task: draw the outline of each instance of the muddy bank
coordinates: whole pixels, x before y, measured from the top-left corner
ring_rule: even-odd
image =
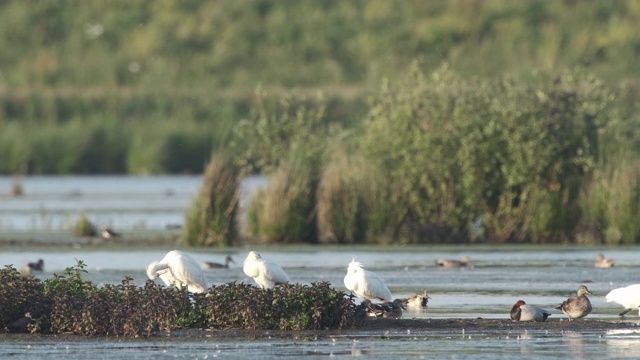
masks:
[[[215,338],[219,339],[232,338],[236,339],[240,338],[251,339],[280,338],[313,339],[339,336],[352,337],[369,336],[420,335],[427,336],[431,334],[486,334],[490,333],[501,334],[528,332],[538,332],[551,334],[569,331],[591,333],[626,329],[640,331],[640,319],[636,318],[628,320],[607,321],[586,319],[573,321],[562,319],[549,320],[543,323],[531,322],[515,322],[508,319],[501,320],[489,319],[384,319],[368,319],[356,329],[346,330],[300,331],[272,331],[220,330],[177,330],[168,335],[164,334],[159,336],[177,339],[184,338]]]
[[[368,337],[421,336],[455,334],[506,334],[504,335],[527,333],[551,335],[567,332],[594,333],[605,333],[610,330],[627,330],[640,331],[640,319],[636,318],[619,320],[592,320],[586,319],[571,321],[564,319],[555,319],[540,323],[534,322],[515,322],[508,319],[500,320],[486,319],[386,319],[367,319],[357,329],[341,330],[293,331],[259,330],[237,330],[233,329],[225,330],[193,329],[175,330],[170,333],[160,333],[149,337],[129,338],[120,338],[120,340],[141,341],[191,341],[205,339],[213,339],[233,341],[268,339],[312,340],[335,337]],[[0,341],[29,341],[38,340],[73,341],[94,340],[98,338],[114,338],[107,336],[86,337],[82,336],[60,334],[56,335],[28,334],[2,334]]]

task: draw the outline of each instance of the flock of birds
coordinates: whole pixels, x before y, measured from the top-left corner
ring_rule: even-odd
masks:
[[[365,269],[362,263],[354,259],[348,264],[344,282],[345,287],[362,300],[361,304],[368,316],[375,317],[400,318],[404,309],[411,308],[426,308],[430,298],[426,291],[422,294],[414,294],[407,298],[392,300],[392,294],[385,282],[377,273]],[[186,287],[190,292],[203,293],[207,290],[203,269],[229,268],[230,263],[235,263],[231,256],[226,256],[224,263],[206,262],[201,266],[191,255],[178,250],[171,250],[161,260],[152,262],[147,266],[146,273],[149,279],[154,280],[159,277],[167,286]],[[250,251],[243,263],[243,272],[254,280],[261,289],[272,289],[276,286],[290,282],[290,278],[280,265],[262,256],[257,251]],[[593,310],[588,295],[593,295],[585,285],[579,285],[576,296],[571,296],[556,308],[561,311],[571,320],[585,317]],[[640,317],[640,283],[627,286],[611,290],[606,296],[606,303],[617,303],[625,309],[620,316],[637,309]],[[544,309],[528,304],[523,300],[518,300],[511,309],[510,318],[516,321],[545,321],[551,314]],[[439,259],[434,263],[439,267],[458,267],[471,266],[471,260],[466,256],[458,260]],[[23,274],[44,270],[44,261],[39,258],[39,262],[25,264]],[[593,266],[598,267],[614,267],[613,260],[605,258],[599,253]],[[381,302],[374,303],[373,299]]]
[[[369,316],[378,317],[399,318],[407,307],[418,308],[425,308],[430,298],[426,291],[422,294],[415,294],[407,298],[392,300],[392,293],[382,278],[374,272],[365,269],[362,263],[353,259],[348,265],[344,281],[344,286],[362,300],[362,305]],[[183,286],[194,292],[204,292],[206,288],[203,275],[197,262],[190,255],[173,249],[160,262],[152,262],[147,269],[147,275],[152,280],[159,277],[169,286]],[[261,289],[271,289],[280,284],[288,283],[290,279],[286,272],[276,263],[263,257],[257,252],[251,251],[243,263],[243,272],[254,280]],[[585,285],[580,285],[576,296],[570,297],[557,307],[571,320],[585,317],[591,312],[592,308],[588,295],[592,294]],[[633,309],[640,311],[640,283],[612,290],[606,297],[606,301],[620,304],[626,309],[619,315],[622,316]],[[510,313],[512,319],[518,321],[545,321],[551,314],[545,310],[532,305],[526,304],[524,300],[518,300],[513,306]],[[471,265],[470,259],[466,256],[458,260],[436,259],[436,267],[462,267]],[[594,267],[613,267],[613,261],[599,254]],[[227,255],[224,264],[206,263],[202,266],[207,269],[229,267],[229,263],[234,261]],[[380,300],[380,303],[375,303],[371,300]]]

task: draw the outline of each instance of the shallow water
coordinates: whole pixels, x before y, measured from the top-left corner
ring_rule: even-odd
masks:
[[[383,359],[409,358],[414,359],[573,359],[624,358],[631,359],[640,357],[640,332],[612,330],[604,333],[584,332],[569,332],[549,334],[543,332],[451,334],[408,333],[389,333],[382,336],[347,334],[318,339],[310,338],[239,340],[210,340],[186,341],[166,339],[138,340],[112,340],[80,339],[76,341],[60,341],[52,337],[32,340],[28,338],[14,339],[0,339],[0,354],[1,358],[22,359],[36,358],[63,359],[95,358],[100,359],[139,359],[172,358],[206,359],[217,358],[268,359],[294,358],[317,359],[359,357]]]
[[[610,289],[639,282],[640,248],[604,249],[606,256],[615,259],[616,267],[608,269],[595,269],[593,265],[596,253],[602,249],[558,247],[447,247],[339,248],[298,247],[260,249],[262,255],[282,265],[293,281],[307,284],[325,280],[344,291],[343,279],[347,265],[354,257],[384,278],[396,298],[427,290],[431,298],[428,309],[405,311],[404,318],[464,318],[507,319],[511,307],[519,298],[552,312],[552,319],[561,319],[565,316],[553,309],[584,282],[594,294],[590,297],[595,310],[583,321],[616,320],[621,307],[605,302],[604,297]],[[640,336],[639,332],[614,330],[607,332],[505,331],[462,333],[392,331],[384,334],[345,332],[334,336],[317,338],[204,340],[165,338],[125,340],[111,339],[40,337],[0,335],[0,358],[24,359],[45,357],[53,359],[188,358],[251,358],[274,359],[283,357],[311,359],[333,357],[401,358],[510,359],[515,357],[537,359],[568,358],[640,358]],[[73,241],[68,234],[68,223],[80,212],[85,212],[98,223],[106,223],[126,233],[138,229],[162,230],[166,224],[181,223],[185,208],[189,205],[200,184],[200,177],[30,177],[23,180],[26,196],[19,198],[2,197],[10,185],[10,178],[0,176],[0,234],[28,232],[55,242]],[[82,260],[88,265],[86,278],[98,284],[118,283],[130,275],[139,286],[146,282],[144,270],[149,262],[162,258],[171,248],[98,250],[94,249],[49,247],[45,248],[5,248],[0,253],[0,266],[11,264],[18,267],[41,258],[45,261],[45,272],[35,275],[45,280]],[[209,270],[204,273],[210,285],[235,281],[252,283],[241,271],[241,263],[251,249],[237,248],[223,251],[207,249],[189,250],[197,261],[222,261],[228,252],[235,260],[230,269]],[[473,267],[440,270],[433,262],[440,258],[459,259],[461,255],[470,255]],[[627,317],[639,319],[635,311]]]
[[[281,264],[293,281],[306,284],[325,281],[344,291],[343,281],[347,265],[355,257],[368,269],[376,272],[383,277],[396,297],[404,297],[427,290],[431,297],[428,310],[406,314],[415,317],[465,317],[506,318],[511,305],[521,298],[530,303],[546,308],[556,316],[563,316],[553,308],[574,292],[580,284],[586,284],[594,294],[591,298],[595,310],[589,318],[610,318],[620,312],[619,308],[604,301],[605,294],[614,288],[638,282],[638,267],[636,259],[640,259],[640,249],[609,250],[606,255],[616,260],[616,266],[608,269],[593,268],[595,252],[591,250],[505,250],[497,247],[493,250],[475,250],[471,248],[463,254],[471,256],[473,267],[447,269],[437,268],[434,263],[437,258],[459,258],[461,253],[436,250],[429,247],[390,248],[385,251],[356,248],[333,250],[318,250],[310,247],[304,250],[281,249],[260,251],[263,256]],[[17,268],[41,258],[45,261],[45,272],[35,276],[45,279],[83,260],[87,266],[87,278],[98,284],[118,283],[130,275],[138,285],[143,285],[147,279],[144,270],[150,262],[161,259],[170,248],[146,250],[91,250],[73,249],[41,251],[3,251],[0,255],[0,265],[12,264]],[[205,278],[209,285],[226,283],[234,281],[252,283],[251,279],[244,275],[240,266],[250,249],[235,249],[228,252],[236,260],[229,269],[205,270]],[[210,261],[222,262],[226,254],[205,249],[190,252],[198,262]]]
[[[639,249],[608,250],[606,255],[617,260],[616,267],[608,269],[593,268],[594,250],[504,250],[500,248],[467,251],[475,266],[467,268],[441,269],[434,266],[436,258],[457,258],[461,253],[423,247],[393,248],[385,251],[353,248],[336,250],[298,249],[264,250],[262,255],[281,264],[293,281],[304,283],[327,281],[337,288],[344,290],[342,282],[348,263],[354,256],[383,277],[397,298],[427,289],[431,297],[428,309],[407,311],[404,318],[464,318],[507,319],[510,308],[518,298],[542,307],[552,313],[552,319],[563,319],[563,315],[553,308],[574,292],[579,284],[586,283],[594,295],[590,296],[594,310],[584,321],[618,319],[619,306],[605,303],[604,297],[609,290],[637,281]],[[0,340],[0,358],[32,358],[44,354],[53,359],[82,358],[88,353],[104,359],[129,358],[212,358],[216,357],[276,359],[281,357],[306,358],[311,359],[333,357],[401,358],[504,359],[518,357],[536,359],[569,358],[583,359],[599,357],[616,358],[636,358],[640,356],[640,332],[613,330],[608,332],[518,331],[506,329],[499,331],[457,333],[392,331],[384,334],[349,332],[325,338],[206,340],[194,341],[168,338],[140,340],[94,339],[58,340],[54,337],[40,337],[33,341],[28,338]],[[62,251],[6,251],[0,254],[0,264],[21,263],[43,257],[47,272],[36,275],[44,279],[81,259],[88,265],[86,278],[99,284],[118,283],[126,276],[132,276],[137,284],[142,285],[146,281],[144,269],[149,262],[161,258],[168,249],[103,251],[74,249]],[[208,284],[217,284],[235,281],[252,282],[242,273],[241,264],[249,249],[236,249],[230,252],[236,263],[229,269],[205,271]],[[225,254],[208,250],[198,250],[191,253],[199,261],[222,261]],[[635,310],[628,318],[640,320]]]

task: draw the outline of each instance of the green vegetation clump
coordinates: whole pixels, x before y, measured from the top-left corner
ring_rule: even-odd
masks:
[[[96,236],[97,232],[97,228],[84,213],[81,213],[75,223],[73,230],[74,235],[80,237],[89,237]]]
[[[207,165],[201,187],[195,200],[185,217],[185,231],[181,240],[185,244],[193,246],[228,246],[232,244],[238,235],[238,225],[236,221],[236,215],[238,211],[240,184],[242,176],[241,170],[230,157],[221,155],[214,155]]]
[[[264,290],[250,285],[233,283],[215,286],[209,289],[207,296],[203,300],[200,309],[204,315],[206,327],[217,329],[239,328],[246,329],[307,330],[342,329],[355,327],[357,322],[353,297],[332,288],[325,282],[311,284],[313,285],[289,284],[281,285],[269,290]]]
[[[0,271],[0,329],[11,332],[27,332],[49,334],[70,334],[87,336],[108,335],[129,337],[148,336],[181,328],[244,329],[305,330],[352,328],[357,325],[356,309],[353,297],[330,287],[328,283],[315,283],[310,286],[297,284],[279,286],[272,290],[264,290],[245,284],[232,283],[211,287],[206,294],[191,294],[186,289],[166,288],[149,280],[142,288],[134,285],[131,278],[127,277],[119,284],[99,287],[91,282],[83,279],[86,265],[80,260],[77,265],[66,269],[63,274],[41,281],[30,275],[22,277],[14,267],[7,266]],[[15,325],[24,320],[28,321],[24,327]]]

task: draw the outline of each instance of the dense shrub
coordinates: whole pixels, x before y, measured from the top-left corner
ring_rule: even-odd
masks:
[[[17,270],[9,266],[0,271],[0,327],[6,331],[28,331],[42,333],[87,335],[110,335],[131,337],[146,336],[179,328],[250,329],[304,330],[352,328],[358,324],[353,297],[332,288],[326,282],[309,285],[293,284],[279,286],[272,290],[264,290],[250,285],[231,283],[211,287],[206,294],[190,294],[187,289],[167,288],[149,281],[142,287],[135,286],[128,276],[119,284],[100,287],[83,279],[86,265],[80,260],[77,265],[42,282],[30,275],[22,277]],[[16,329],[12,324],[28,313],[31,317],[31,325],[22,329]]]
[[[446,236],[463,239],[468,238],[470,224],[480,221],[490,239],[495,242],[560,240],[569,239],[580,218],[578,195],[587,182],[598,157],[598,132],[606,128],[611,118],[609,111],[612,95],[596,80],[582,72],[573,72],[551,79],[541,78],[536,88],[508,80],[493,81],[462,78],[445,67],[428,76],[415,65],[406,81],[393,88],[385,88],[372,107],[365,133],[364,150],[370,162],[378,165],[381,175],[386,173],[384,199],[389,205],[389,226],[393,229],[410,229],[414,239],[442,237],[436,241],[446,240]],[[434,233],[432,229],[449,229],[445,234]]]
[[[356,325],[355,308],[354,298],[332,288],[325,282],[310,285],[292,284],[281,285],[269,290],[264,290],[250,285],[233,283],[215,286],[209,289],[207,296],[202,299],[201,309],[206,320],[206,327],[220,329],[235,328],[252,329],[303,330],[352,328]]]
[[[16,320],[30,313],[33,318],[39,318],[45,314],[44,308],[43,285],[41,281],[31,276],[22,277],[18,270],[7,264],[0,272],[0,328],[6,331],[10,330],[11,324]]]

